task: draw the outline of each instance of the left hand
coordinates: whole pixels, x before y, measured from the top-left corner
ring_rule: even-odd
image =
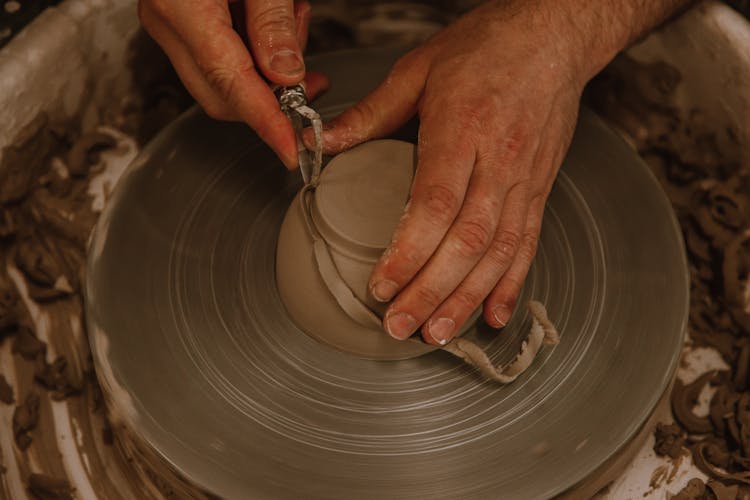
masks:
[[[221,120],[244,121],[273,149],[288,168],[297,168],[297,139],[290,122],[281,110],[269,84],[293,85],[305,80],[308,96],[311,100],[328,86],[328,78],[318,73],[306,72],[302,56],[307,40],[311,9],[308,0],[223,0],[138,0],[138,13],[143,27],[165,51],[186,88],[212,118]]]
[[[593,73],[587,62],[578,26],[557,2],[487,2],[399,60],[385,81],[364,100],[338,117],[323,135],[327,153],[334,154],[362,142],[388,134],[419,113],[418,165],[409,203],[390,245],[371,273],[370,291],[377,300],[391,302],[384,319],[384,328],[396,339],[406,339],[421,326],[424,340],[438,346],[450,341],[476,308],[484,301],[484,317],[490,326],[501,329],[508,321],[535,254],[546,199],[572,137],[582,89]]]

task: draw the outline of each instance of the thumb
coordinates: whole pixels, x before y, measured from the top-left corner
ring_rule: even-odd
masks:
[[[413,53],[399,60],[393,67],[387,78],[374,90],[361,101],[338,116],[327,125],[323,135],[325,154],[336,154],[368,140],[385,136],[398,129],[416,114],[418,103],[424,88],[427,71],[420,57]],[[306,143],[312,141],[312,134],[306,131],[304,139]]]
[[[268,0],[264,1],[246,0],[246,15],[248,36],[255,61],[263,74],[274,83],[282,85],[291,85],[299,83],[305,77],[305,69],[296,26],[294,4],[292,0]]]

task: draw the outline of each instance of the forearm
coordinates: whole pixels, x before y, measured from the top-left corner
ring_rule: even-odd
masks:
[[[482,25],[465,22],[464,31],[479,39],[483,30],[490,30],[490,37],[502,38],[510,29],[518,40],[512,42],[512,47],[505,46],[504,50],[519,50],[531,55],[542,52],[548,61],[549,75],[573,78],[572,83],[582,89],[585,84],[598,73],[621,51],[696,1],[692,0],[489,0],[477,9],[473,18],[481,19]]]
[[[576,27],[582,43],[582,69],[584,77],[587,81],[599,72],[621,51],[641,39],[654,29],[695,3],[695,0],[593,0],[589,1],[573,0],[567,0],[558,3],[567,6],[567,15],[571,23]]]

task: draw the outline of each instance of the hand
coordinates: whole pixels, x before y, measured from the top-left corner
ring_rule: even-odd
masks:
[[[364,100],[335,119],[323,137],[329,155],[370,139],[385,136],[405,123],[415,112],[419,114],[418,164],[410,200],[390,245],[375,267],[370,280],[370,291],[378,301],[392,301],[384,318],[384,328],[396,339],[406,339],[421,326],[424,340],[438,346],[449,342],[475,309],[484,302],[484,317],[489,325],[501,329],[508,321],[536,251],[545,203],[574,131],[581,92],[594,70],[589,67],[578,27],[555,2],[504,2],[487,2],[397,62],[385,81]]]
[[[140,0],[138,6],[139,17],[144,28],[165,51],[187,89],[211,117],[222,120],[245,121],[276,152],[287,167],[297,167],[297,152],[296,139],[289,121],[281,111],[277,100],[264,78],[278,85],[294,85],[305,79],[308,95],[311,99],[327,87],[329,81],[321,74],[309,73],[306,78],[302,53],[306,44],[311,8],[306,0],[295,4],[291,0]]]

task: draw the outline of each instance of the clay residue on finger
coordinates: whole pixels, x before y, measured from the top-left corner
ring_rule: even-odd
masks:
[[[476,344],[466,339],[459,338],[446,345],[442,349],[462,359],[468,364],[477,368],[485,378],[504,384],[512,383],[530,366],[543,345],[555,345],[559,343],[559,335],[556,328],[548,318],[546,309],[542,303],[531,300],[527,305],[532,317],[532,324],[529,332],[514,360],[505,366],[495,366],[485,352]]]

